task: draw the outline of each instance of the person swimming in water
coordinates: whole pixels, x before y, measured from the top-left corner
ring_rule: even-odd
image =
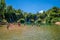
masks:
[[[20,25],[22,24],[18,23],[18,27],[22,26]]]

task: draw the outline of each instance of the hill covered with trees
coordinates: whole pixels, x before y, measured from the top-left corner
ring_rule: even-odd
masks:
[[[19,23],[31,23],[31,24],[35,23],[38,24],[45,23],[49,24],[47,23],[51,24],[56,23],[54,22],[60,21],[60,8],[56,7],[52,7],[52,8],[46,11],[45,11],[42,13],[37,12],[36,14],[32,13],[28,13],[23,11],[20,9],[17,10],[12,7],[11,5],[7,6],[5,2],[5,0],[1,0],[0,3],[0,22],[4,22],[13,23],[21,22]]]

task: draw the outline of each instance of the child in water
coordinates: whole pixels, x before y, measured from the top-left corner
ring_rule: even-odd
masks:
[[[20,25],[22,24],[18,23],[18,27],[22,26]]]

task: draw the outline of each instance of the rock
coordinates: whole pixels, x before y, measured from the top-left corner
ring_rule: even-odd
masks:
[[[60,25],[60,22],[57,22],[54,24],[59,25]]]

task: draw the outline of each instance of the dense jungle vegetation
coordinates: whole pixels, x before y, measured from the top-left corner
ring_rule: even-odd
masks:
[[[18,10],[14,9],[11,5],[7,6],[5,2],[5,0],[1,0],[0,3],[0,22],[4,22],[13,23],[21,22],[19,23],[32,23],[30,24],[35,23],[40,23],[38,24],[42,23],[46,23],[49,24],[47,23],[51,24],[56,23],[54,22],[60,21],[60,8],[56,7],[55,6],[46,11],[42,12],[44,13],[35,12],[37,13],[32,13],[24,12],[23,10],[19,9]]]

